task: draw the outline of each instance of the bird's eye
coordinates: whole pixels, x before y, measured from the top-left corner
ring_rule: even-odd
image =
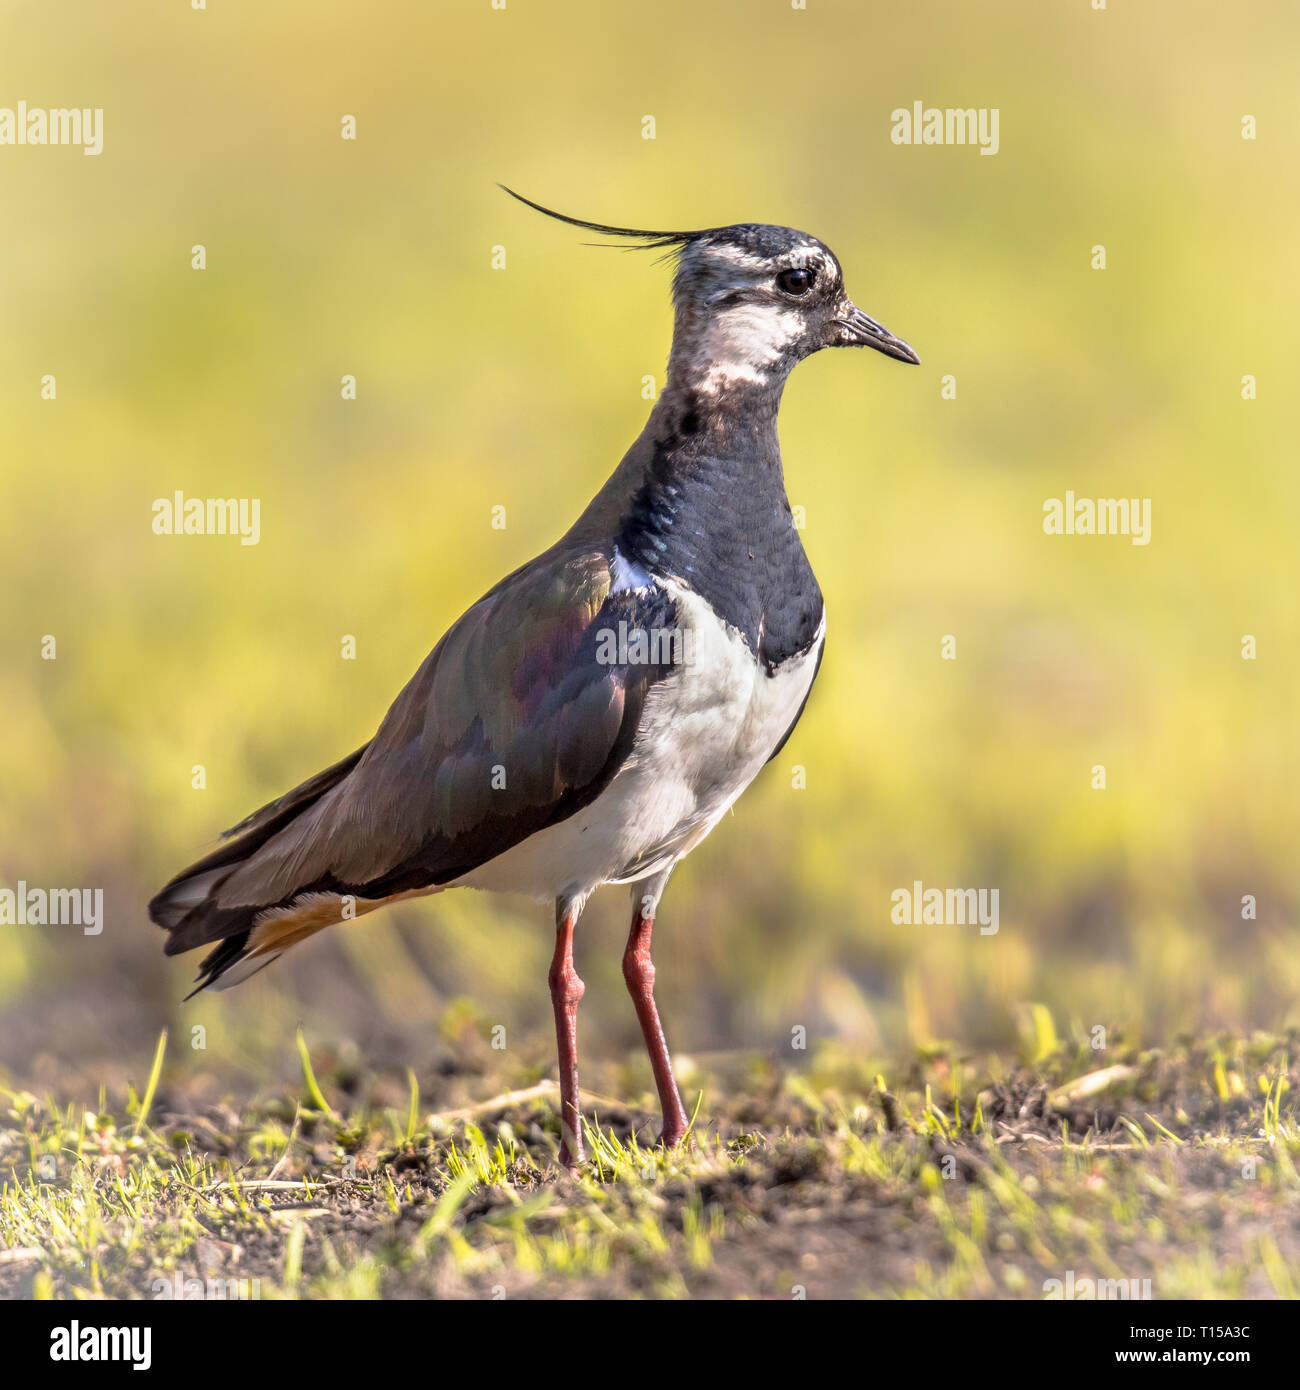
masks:
[[[777,284],[784,292],[796,296],[801,296],[805,294],[812,288],[814,281],[814,273],[808,269],[800,268],[783,270],[777,277]]]

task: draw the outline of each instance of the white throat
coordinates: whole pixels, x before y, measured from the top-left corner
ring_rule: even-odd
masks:
[[[798,340],[802,329],[800,314],[779,304],[746,302],[712,313],[679,345],[675,345],[674,360],[705,394],[714,394],[735,382],[768,385],[782,375],[782,363],[789,348]]]

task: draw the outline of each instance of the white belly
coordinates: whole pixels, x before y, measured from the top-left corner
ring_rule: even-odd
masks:
[[[450,885],[519,892],[546,899],[584,896],[603,883],[637,881],[670,866],[698,844],[759,772],[793,722],[811,687],[824,637],[824,621],[809,651],[768,675],[736,632],[723,626],[697,595],[666,583],[692,636],[689,665],[650,689],[632,755],[596,800],[575,815],[534,835]]]

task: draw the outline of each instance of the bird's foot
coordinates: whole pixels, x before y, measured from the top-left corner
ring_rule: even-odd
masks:
[[[573,1131],[568,1126],[564,1126],[558,1157],[559,1164],[571,1173],[578,1171],[586,1162],[585,1146],[580,1132]]]
[[[668,1150],[676,1148],[686,1136],[688,1128],[687,1122],[683,1121],[665,1125],[656,1142]]]

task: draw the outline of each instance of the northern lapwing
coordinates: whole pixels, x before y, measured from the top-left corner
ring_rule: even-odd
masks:
[[[196,988],[235,983],[323,928],[401,899],[463,886],[523,893],[555,903],[557,939],[549,976],[558,1040],[563,1164],[584,1159],[576,1055],[576,1015],[585,988],[572,958],[575,926],[591,893],[603,884],[631,884],[634,911],[622,967],[647,1046],[662,1107],[664,1144],[677,1145],[688,1128],[654,998],[651,935],[656,907],[676,864],[703,839],[789,737],[805,706],[823,653],[826,611],[787,500],[776,427],[783,387],[793,366],[824,347],[866,346],[913,365],[919,356],[849,300],[837,259],[820,240],[781,225],[742,224],[681,233],[634,230],[569,218],[521,198],[528,206],[571,225],[675,256],[674,329],[666,383],[641,434],[576,522],[552,547],[499,582],[452,626],[397,698],[369,743],[234,826],[220,847],[173,879],[150,903],[151,918],[168,931],[167,955],[207,945]]]

